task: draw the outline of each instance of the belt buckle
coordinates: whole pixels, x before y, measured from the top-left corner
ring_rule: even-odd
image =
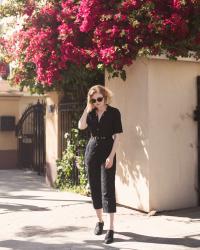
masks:
[[[105,139],[107,138],[104,136],[94,136],[94,138],[98,140]]]

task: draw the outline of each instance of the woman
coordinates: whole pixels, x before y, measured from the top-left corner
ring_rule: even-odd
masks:
[[[109,243],[113,242],[114,230],[114,214],[116,211],[115,184],[116,162],[116,150],[118,143],[119,133],[122,133],[121,115],[119,110],[111,106],[110,105],[112,93],[108,88],[100,85],[95,85],[89,89],[87,97],[87,105],[78,123],[78,128],[81,129],[89,128],[91,135],[91,137],[86,147],[85,154],[85,163],[87,170],[93,205],[94,208],[99,221],[96,224],[94,232],[97,235],[102,234],[104,224],[102,216],[102,212],[109,214],[109,228],[107,231],[105,238],[105,243],[109,244]]]

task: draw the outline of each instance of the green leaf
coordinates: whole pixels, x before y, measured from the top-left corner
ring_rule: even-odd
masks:
[[[121,79],[125,81],[126,79],[126,71],[124,70],[123,69],[120,73],[120,75]]]

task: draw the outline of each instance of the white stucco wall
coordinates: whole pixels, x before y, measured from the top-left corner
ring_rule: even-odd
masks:
[[[117,171],[116,186],[118,202],[125,205],[148,212],[155,209],[160,211],[172,209],[196,206],[197,202],[197,124],[193,119],[193,112],[196,106],[196,78],[200,73],[200,64],[192,61],[180,61],[174,62],[163,59],[138,59],[132,66],[127,69],[127,78],[126,83],[119,79],[106,80],[106,86],[110,88],[115,94],[112,104],[120,109],[122,116],[122,120],[124,132],[121,136],[120,143],[117,153]]]
[[[59,95],[55,92],[50,92],[46,97],[46,104],[47,108],[46,117],[46,181],[51,185],[53,185],[57,175],[57,170],[56,161],[59,157],[59,132],[60,134],[59,127],[58,106],[60,99]],[[52,113],[48,111],[48,106],[50,105],[55,105],[55,109]]]
[[[149,68],[148,72],[149,92],[149,130],[150,152],[150,209],[163,210],[190,207],[197,205],[197,194],[196,190],[197,184],[197,124],[193,119],[193,112],[196,107],[197,102],[196,97],[196,78],[200,73],[200,63],[183,61],[173,62],[166,60],[159,60],[155,59],[148,62]]]
[[[146,211],[149,210],[149,157],[148,153],[149,149],[148,141],[149,137],[148,124],[148,84],[147,73],[148,67],[142,60],[127,69],[127,80],[125,82],[120,79],[115,78],[109,81],[106,81],[106,85],[113,91],[114,95],[112,105],[116,107],[121,111],[121,115],[123,128],[123,134],[121,134],[120,143],[117,153],[117,172],[116,181],[117,201],[122,204]]]
[[[25,109],[31,104],[37,103],[38,99],[43,100],[45,100],[45,97],[39,96],[32,96],[26,92],[27,93],[18,92],[17,88],[13,88],[8,85],[7,81],[3,80],[0,80],[0,116],[14,116],[15,118],[15,124],[18,124],[17,123],[21,117]],[[16,166],[17,156],[17,146],[18,140],[15,134],[15,131],[1,131],[0,129],[0,168],[4,168],[4,169],[17,167]],[[12,160],[10,159],[13,158]]]
[[[16,122],[19,116],[19,111],[18,107],[19,103],[19,98],[17,97],[0,97],[0,116],[14,116],[16,120]],[[17,148],[17,139],[15,135],[15,131],[0,131],[0,150],[16,150]]]

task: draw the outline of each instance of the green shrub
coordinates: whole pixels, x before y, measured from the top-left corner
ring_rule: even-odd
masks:
[[[87,193],[87,178],[84,161],[84,152],[86,144],[86,140],[82,138],[81,137],[78,129],[72,129],[70,133],[66,133],[65,135],[66,143],[66,148],[63,152],[62,154],[62,158],[57,160],[57,177],[55,183],[55,187],[61,189],[73,191],[85,194]]]

